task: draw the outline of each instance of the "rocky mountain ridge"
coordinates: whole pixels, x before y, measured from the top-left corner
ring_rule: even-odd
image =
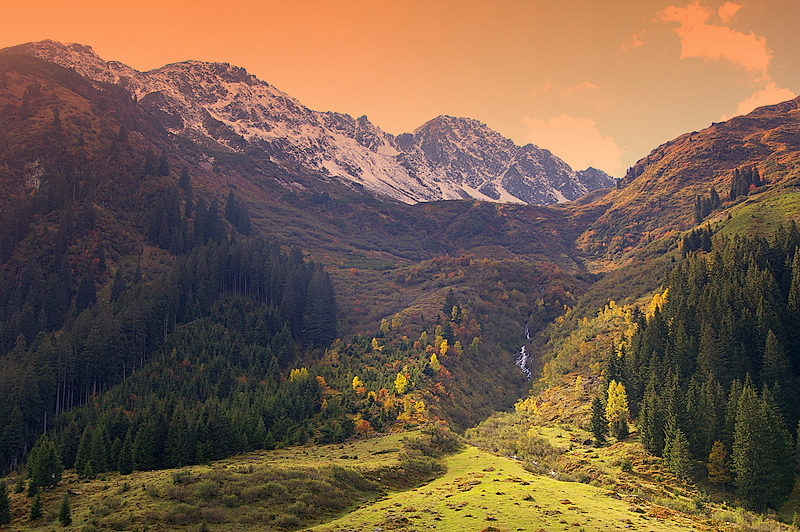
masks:
[[[546,205],[574,200],[594,190],[611,186],[614,180],[602,171],[593,169],[577,172],[549,152],[530,144],[521,147],[474,119],[439,116],[410,133],[395,136],[384,132],[363,116],[357,119],[342,113],[312,111],[295,99],[238,67],[227,64],[190,61],[168,65],[148,72],[139,72],[119,62],[102,60],[89,46],[43,41],[18,46],[5,50],[33,55],[70,68],[90,79],[119,85],[132,94],[143,108],[160,117],[169,131],[215,149],[239,152],[258,150],[278,164],[306,170],[326,178],[364,189],[373,195],[387,197],[406,203],[435,200],[472,198],[489,201]]]

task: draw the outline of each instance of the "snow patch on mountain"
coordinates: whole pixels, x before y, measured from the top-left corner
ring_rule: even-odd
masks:
[[[89,46],[44,41],[18,46],[8,50],[34,55],[69,68],[90,79],[117,84],[129,91],[144,108],[159,116],[170,131],[223,149],[240,152],[256,145],[277,162],[295,165],[328,178],[361,185],[371,193],[408,203],[446,199],[472,198],[489,201],[513,203],[548,204],[570,201],[598,188],[611,186],[614,180],[595,168],[578,173],[549,152],[533,145],[519,146],[476,120],[443,116],[435,118],[411,132],[396,136],[385,133],[363,116],[357,119],[342,113],[313,111],[280,90],[248,73],[245,69],[228,64],[193,61],[172,64],[147,72],[139,72],[119,62],[102,60]]]

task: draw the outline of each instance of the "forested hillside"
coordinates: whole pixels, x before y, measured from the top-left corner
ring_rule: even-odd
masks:
[[[134,468],[166,467],[176,463],[166,445],[173,417],[185,417],[192,439],[180,463],[202,461],[245,449],[310,440],[339,440],[351,434],[359,418],[374,430],[387,430],[406,419],[444,420],[464,429],[495,409],[510,406],[525,388],[525,373],[514,365],[517,350],[534,334],[580,295],[591,279],[568,249],[569,235],[580,229],[563,213],[543,208],[458,201],[412,206],[384,203],[275,164],[263,153],[239,155],[200,146],[168,134],[159,120],[115,86],[91,82],[66,69],[28,56],[1,54],[0,98],[3,104],[0,179],[2,185],[0,315],[0,415],[3,469],[16,468],[39,435],[52,432],[65,464],[94,473],[121,466],[109,457],[130,454]],[[285,399],[302,374],[308,393],[290,404]],[[96,454],[90,460],[75,447],[81,441]],[[351,382],[358,375],[366,391],[359,395]],[[235,391],[260,397],[235,402]],[[297,193],[281,187],[296,182]],[[395,386],[399,374],[408,382]]]
[[[642,443],[651,453],[661,456],[681,475],[690,475],[689,457],[708,464],[709,481],[720,484],[733,483],[739,496],[758,508],[776,504],[793,488],[794,454],[793,437],[800,413],[797,409],[800,327],[800,232],[793,223],[787,230],[781,229],[770,239],[756,237],[718,238],[712,250],[694,252],[673,270],[666,283],[665,302],[649,316],[641,315],[629,347],[614,355],[609,362],[608,380],[623,383],[632,415],[636,418]]]

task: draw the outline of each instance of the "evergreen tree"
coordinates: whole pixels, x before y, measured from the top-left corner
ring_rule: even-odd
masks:
[[[226,199],[225,210],[225,217],[234,227],[238,227],[240,216],[240,211],[239,204],[232,190],[230,190],[228,195]]]
[[[110,446],[108,442],[108,434],[103,425],[99,425],[95,430],[90,451],[90,464],[91,462],[95,474],[105,472],[109,470],[107,453]]]
[[[599,396],[595,396],[592,402],[591,430],[594,437],[596,447],[597,446],[602,446],[606,441],[606,436],[608,432],[608,421],[605,415],[605,408],[600,397]]]
[[[131,435],[132,429],[128,430],[123,441],[117,463],[117,468],[121,475],[126,475],[132,473],[134,464],[133,460],[132,439]]]
[[[110,298],[113,303],[118,300],[120,296],[125,290],[127,288],[124,280],[123,275],[122,269],[120,266],[115,273],[111,288]]]
[[[156,421],[151,418],[149,418],[142,422],[139,426],[132,444],[132,456],[135,469],[141,471],[146,471],[156,469],[158,465],[156,457],[158,441],[157,440],[157,432]]]
[[[77,312],[79,313],[95,303],[97,298],[96,293],[95,272],[91,269],[82,277],[78,287],[75,298],[75,304]]]
[[[775,505],[791,488],[792,469],[792,452],[791,437],[785,429],[782,419],[767,392],[760,399],[751,386],[745,384],[740,397],[736,419],[732,458],[737,494],[755,508],[761,510],[770,505]]]
[[[63,465],[58,451],[55,444],[49,436],[45,434],[39,438],[30,452],[27,460],[26,467],[31,484],[36,488],[43,487],[53,487],[60,481],[63,470]]]
[[[181,401],[174,409],[168,430],[165,453],[167,467],[179,467],[193,463],[196,455],[196,445],[194,432],[191,428],[187,413]]]
[[[29,520],[34,521],[42,517],[42,507],[41,494],[38,490],[31,505],[29,516]]]
[[[665,435],[665,444],[663,452],[663,457],[667,468],[675,474],[679,479],[687,479],[691,473],[691,460],[689,450],[689,443],[684,434],[673,417],[667,424]]]
[[[761,370],[761,382],[765,385],[770,386],[777,381],[782,386],[791,385],[792,375],[790,362],[783,346],[771,328],[767,333]]]
[[[76,454],[75,453],[74,467],[79,474],[82,474],[86,466],[87,462],[89,462],[91,458],[91,450],[92,446],[93,432],[90,425],[87,424],[84,429],[79,442]]]
[[[336,338],[336,311],[335,298],[331,281],[321,265],[315,266],[315,268],[308,286],[305,311],[305,320],[306,342],[310,345],[318,347],[326,346]]]
[[[236,227],[241,234],[246,236],[250,235],[251,229],[251,221],[249,211],[246,204],[239,204],[239,214],[238,223]]]
[[[11,522],[11,510],[7,487],[5,481],[0,480],[0,528],[7,524]]]
[[[158,165],[158,175],[163,176],[168,176],[170,172],[166,151],[163,151],[161,154]]]
[[[72,523],[71,511],[70,502],[70,498],[69,494],[65,494],[64,498],[62,500],[59,510],[58,519],[61,525],[65,527],[70,526]]]
[[[644,447],[652,454],[659,456],[664,448],[664,431],[663,412],[659,403],[658,394],[656,390],[655,379],[652,377],[646,389],[640,410],[637,424],[641,441]]]
[[[178,186],[185,191],[188,190],[191,185],[190,182],[190,176],[187,167],[184,166],[181,171],[178,182]]]

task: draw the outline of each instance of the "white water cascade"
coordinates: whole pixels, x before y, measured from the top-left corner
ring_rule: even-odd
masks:
[[[531,370],[527,367],[527,363],[529,356],[525,345],[522,345],[519,352],[515,360],[515,365],[525,374],[527,379],[531,380],[533,377]],[[528,327],[526,323],[525,332],[527,340],[530,340],[530,333]]]

